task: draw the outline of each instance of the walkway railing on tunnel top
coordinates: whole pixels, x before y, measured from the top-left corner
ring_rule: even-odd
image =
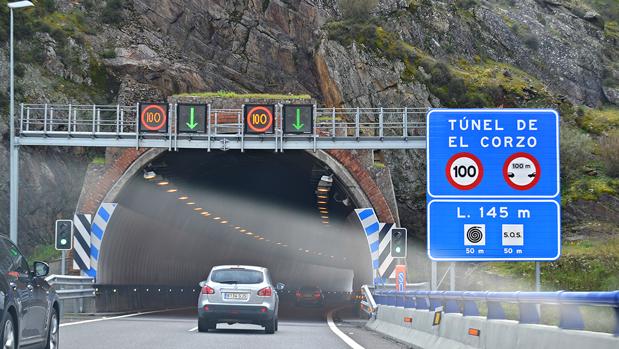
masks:
[[[538,324],[542,323],[541,305],[559,306],[559,327],[565,329],[584,330],[585,325],[581,311],[582,306],[592,306],[609,307],[613,309],[615,318],[614,334],[619,337],[619,291],[607,292],[567,292],[563,291],[553,292],[479,292],[457,291],[415,291],[375,290],[373,294],[375,302],[379,305],[386,305],[432,311],[442,306],[445,313],[459,313],[465,316],[480,316],[480,305],[486,305],[488,319],[507,319],[505,304],[515,304],[518,308],[518,321],[522,324]]]
[[[283,105],[277,104],[275,110],[273,134],[244,134],[243,109],[209,109],[204,133],[187,133],[177,132],[176,105],[171,104],[168,113],[166,133],[147,133],[139,131],[138,114],[139,106],[101,105],[21,104],[17,127],[19,144],[27,145],[149,147],[176,149],[181,148],[226,149],[272,149],[279,152],[288,149],[398,149],[425,148],[426,108],[314,108],[313,129],[310,134],[286,134],[283,129]]]

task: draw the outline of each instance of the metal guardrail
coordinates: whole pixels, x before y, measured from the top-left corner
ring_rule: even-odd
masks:
[[[138,106],[102,105],[20,104],[18,131],[18,145],[92,146],[141,147],[153,147],[173,149],[183,148],[226,149],[272,149],[276,151],[287,149],[400,149],[425,148],[426,108],[314,108],[314,126],[311,134],[284,134],[283,129],[283,105],[277,103],[274,118],[274,132],[270,134],[244,134],[243,109],[208,109],[206,133],[188,133],[176,132],[176,104],[171,104],[168,111],[168,133],[151,133],[139,132],[138,119]]]
[[[94,278],[83,276],[52,275],[51,275],[46,278],[46,280],[49,284],[54,287],[59,299],[63,300],[90,298],[95,297]]]
[[[460,313],[464,316],[480,316],[478,302],[484,302],[488,308],[487,319],[506,319],[506,314],[502,304],[507,303],[517,304],[519,309],[519,322],[523,324],[539,324],[541,319],[540,305],[558,305],[560,310],[560,318],[559,327],[565,329],[584,330],[584,321],[579,308],[583,306],[600,306],[613,308],[615,315],[615,325],[614,334],[619,337],[619,291],[607,292],[567,292],[563,291],[553,292],[478,292],[456,291],[406,291],[402,292],[383,290],[376,290],[373,294],[377,304],[419,309],[433,310],[442,306],[445,313]]]

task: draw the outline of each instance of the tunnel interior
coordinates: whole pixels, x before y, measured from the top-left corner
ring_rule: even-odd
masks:
[[[184,150],[176,152],[165,152],[132,177],[123,187],[116,198],[118,205],[107,227],[100,251],[97,283],[112,285],[159,285],[192,286],[205,279],[213,265],[242,264],[257,265],[269,268],[275,282],[283,282],[292,288],[307,285],[315,285],[330,291],[347,291],[371,280],[371,260],[366,240],[353,211],[358,204],[350,190],[350,183],[346,183],[330,168],[307,151],[291,151],[277,154],[269,151],[225,152],[208,152],[201,150]],[[333,180],[329,190],[324,190],[327,179],[329,175]]]

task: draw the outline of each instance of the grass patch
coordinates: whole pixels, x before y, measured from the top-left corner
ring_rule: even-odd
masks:
[[[597,134],[602,134],[612,129],[619,128],[619,108],[613,107],[606,107],[608,108],[594,109],[586,108],[577,120],[579,126],[589,132]]]
[[[99,156],[97,156],[92,159],[91,164],[100,165],[105,165],[106,162],[105,157]]]
[[[603,175],[598,176],[583,176],[572,181],[567,188],[563,190],[562,197],[562,202],[567,203],[579,200],[597,200],[602,194],[617,195],[619,190],[619,179],[607,177]]]
[[[207,97],[230,98],[239,98],[262,99],[311,99],[312,97],[307,94],[279,94],[257,93],[239,93],[227,91],[218,91],[216,92],[208,92],[186,93],[178,94],[174,96],[179,97]]]
[[[564,243],[562,249],[562,256],[557,262],[542,263],[542,286],[544,290],[594,291],[592,290],[607,291],[619,289],[619,237],[602,241],[594,241],[588,240]],[[498,274],[504,276],[521,278],[533,284],[535,263],[531,262],[518,262],[516,263],[488,263],[487,267]]]
[[[54,244],[48,244],[46,245],[37,245],[32,252],[28,259],[29,262],[37,261],[41,261],[49,263],[50,262],[61,258],[61,251],[56,250]]]

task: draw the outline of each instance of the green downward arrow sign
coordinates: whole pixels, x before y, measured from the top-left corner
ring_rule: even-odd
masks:
[[[296,121],[292,126],[297,130],[299,130],[303,128],[304,126],[304,124],[302,124],[300,119],[301,117],[301,112],[300,108],[296,108]]]
[[[190,117],[189,122],[186,123],[186,124],[192,131],[197,125],[198,127],[198,123],[195,122],[195,107],[191,107],[190,110]]]

